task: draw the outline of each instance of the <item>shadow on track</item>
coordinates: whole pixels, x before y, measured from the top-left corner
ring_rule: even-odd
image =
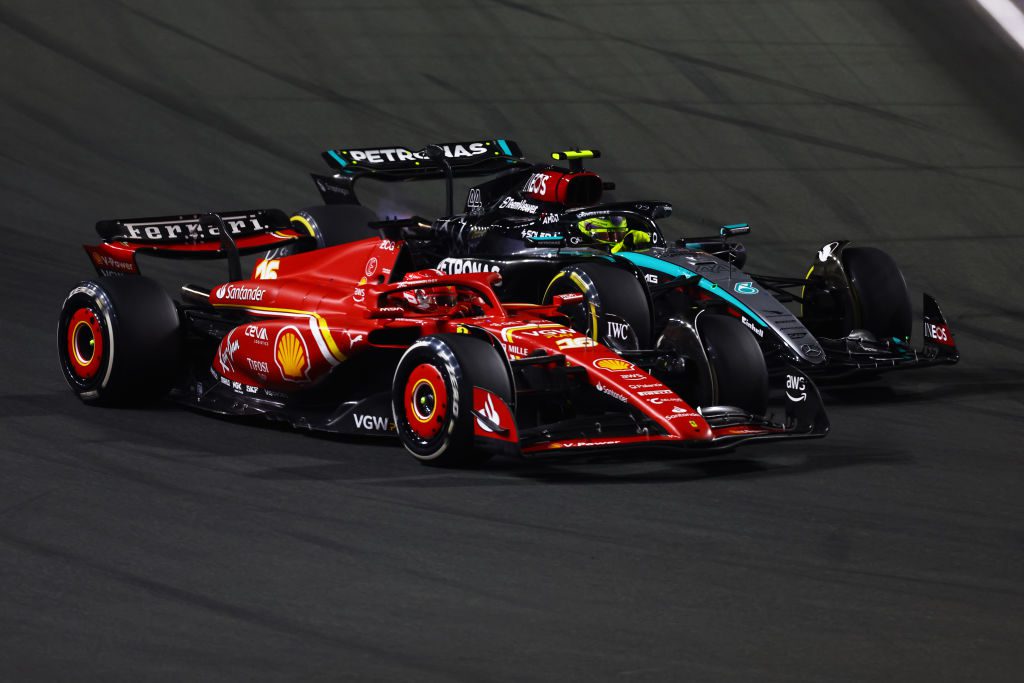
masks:
[[[678,456],[653,455],[632,457],[625,455],[567,459],[544,462],[507,458],[494,460],[479,468],[462,470],[424,468],[419,476],[372,479],[354,476],[351,467],[344,463],[276,468],[250,473],[251,477],[270,480],[309,479],[366,483],[384,487],[442,488],[500,486],[523,484],[618,484],[694,482],[720,478],[778,476],[789,476],[824,470],[873,465],[907,464],[914,461],[907,451],[899,449],[866,451],[862,449],[834,447],[827,454],[769,455],[764,458],[729,455],[714,458],[682,459]]]
[[[1024,378],[1018,373],[1010,372],[995,374],[990,371],[961,369],[954,373],[934,377],[927,385],[916,379],[913,383],[878,379],[823,382],[818,384],[825,406],[917,403],[929,403],[942,399],[956,399],[986,397],[1003,398],[1019,402],[1024,401]]]

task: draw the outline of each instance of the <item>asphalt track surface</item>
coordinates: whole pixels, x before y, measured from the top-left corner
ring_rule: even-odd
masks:
[[[1024,392],[1021,258],[1024,254],[1024,63],[964,2],[680,0],[676,2],[353,1],[137,3],[5,0],[0,7],[2,374],[0,412],[0,680],[388,679],[419,680],[1007,681],[1020,679],[1024,656]],[[399,145],[496,136],[517,139],[532,158],[569,145],[598,145],[606,157],[594,164],[619,185],[618,197],[669,199],[677,204],[676,234],[726,222],[751,221],[751,269],[800,274],[819,245],[842,236],[884,247],[901,262],[917,303],[923,289],[940,299],[965,357],[959,367],[904,374],[825,392],[835,430],[822,442],[743,449],[713,460],[536,465],[504,460],[474,473],[427,470],[393,444],[340,441],[205,417],[175,407],[111,411],[83,406],[65,387],[56,362],[54,331],[63,291],[91,271],[82,250],[99,218],[256,206],[296,208],[319,201],[308,178],[325,146]],[[440,194],[426,207],[395,192],[375,197],[381,212],[437,211]],[[173,282],[175,263],[150,269]]]

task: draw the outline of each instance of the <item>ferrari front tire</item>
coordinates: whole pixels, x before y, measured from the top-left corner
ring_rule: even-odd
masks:
[[[60,365],[69,386],[84,402],[110,404],[151,401],[164,396],[171,388],[179,367],[181,348],[179,316],[173,301],[156,281],[140,276],[100,278],[80,283],[68,293],[60,313],[57,339]]]
[[[406,350],[398,364],[393,381],[392,394],[393,417],[401,441],[410,454],[425,465],[449,467],[467,467],[480,464],[490,457],[490,452],[476,446],[474,436],[473,391],[476,386],[493,393],[510,405],[512,398],[511,381],[499,352],[484,340],[458,334],[440,334],[422,338]]]

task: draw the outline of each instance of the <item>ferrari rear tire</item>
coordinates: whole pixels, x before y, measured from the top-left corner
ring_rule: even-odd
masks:
[[[422,338],[407,349],[398,364],[393,382],[392,395],[393,416],[399,437],[406,449],[423,464],[446,467],[469,467],[481,464],[491,457],[491,452],[478,447],[474,442],[473,390],[476,386],[491,392],[512,406],[512,387],[510,377],[500,353],[486,341],[465,335],[453,334],[440,334]]]
[[[594,261],[574,264],[561,269],[548,284],[542,303],[550,303],[556,294],[581,293],[584,299],[578,304],[567,305],[563,310],[569,315],[572,328],[596,341],[604,343],[617,350],[629,350],[634,343],[638,349],[650,348],[653,323],[650,304],[643,286],[632,272],[608,263]],[[633,335],[633,343],[626,336],[623,323],[627,324]]]
[[[102,277],[80,283],[69,292],[61,309],[58,328],[58,353],[63,374],[70,388],[85,402],[104,404],[147,402],[161,398],[169,391],[176,377],[181,357],[180,318],[173,301],[156,281],[141,276]]]
[[[868,330],[879,339],[894,337],[905,339],[910,337],[912,325],[912,307],[908,289],[902,273],[893,258],[882,250],[871,247],[850,247],[843,250],[841,257],[852,291],[858,327]]]
[[[318,246],[329,247],[348,243],[375,236],[375,232],[369,228],[368,223],[378,220],[376,214],[366,207],[356,204],[336,204],[304,208],[292,215],[291,222],[309,231],[313,237],[321,236],[323,244]]]

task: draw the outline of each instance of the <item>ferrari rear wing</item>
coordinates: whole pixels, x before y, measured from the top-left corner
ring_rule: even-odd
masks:
[[[200,245],[206,243],[217,243],[220,239],[220,225],[215,217],[219,216],[234,240],[251,236],[290,228],[289,217],[279,209],[253,209],[251,210],[219,212],[215,214],[190,214],[156,217],[101,220],[96,225],[97,233],[107,241],[118,241],[169,247],[173,245]]]
[[[135,256],[140,252],[167,258],[208,259],[228,258],[231,280],[240,279],[239,255],[260,252],[303,239],[311,238],[309,232],[279,209],[255,209],[216,213],[102,220],[96,224],[97,233],[104,239],[99,246],[84,245],[100,276],[135,274],[139,272]]]

